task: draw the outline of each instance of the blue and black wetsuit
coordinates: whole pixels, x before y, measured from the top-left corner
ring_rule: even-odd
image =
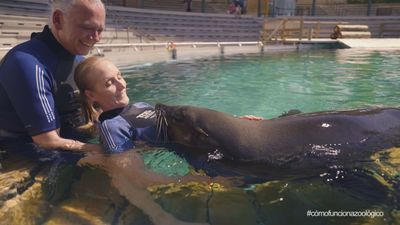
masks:
[[[157,144],[155,122],[156,124],[154,107],[144,102],[137,102],[139,103],[132,104],[125,107],[116,109],[102,113],[99,118],[100,122],[99,126],[100,136],[100,140],[105,149],[109,153],[116,153],[125,151],[134,147],[135,145],[134,141],[142,141],[148,144]]]
[[[14,140],[18,142],[24,140],[32,142],[31,137],[46,132],[61,128],[61,136],[65,138],[80,138],[73,132],[65,132],[68,130],[84,123],[84,119],[80,110],[77,88],[73,79],[73,73],[75,68],[80,61],[84,59],[83,56],[76,56],[71,54],[65,49],[59,43],[52,34],[48,26],[45,26],[42,32],[32,34],[31,40],[18,45],[8,52],[1,62],[0,71],[0,148],[2,143]]]

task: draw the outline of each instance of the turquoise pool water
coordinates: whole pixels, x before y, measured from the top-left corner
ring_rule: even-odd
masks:
[[[346,49],[337,50],[317,50],[259,55],[252,55],[228,57],[191,61],[162,63],[149,66],[138,67],[122,70],[127,80],[131,101],[144,101],[154,104],[158,102],[177,104],[185,104],[196,105],[215,109],[236,115],[251,114],[269,118],[279,116],[282,112],[292,109],[298,109],[304,112],[366,107],[376,105],[399,106],[400,74],[400,51],[374,51]]]

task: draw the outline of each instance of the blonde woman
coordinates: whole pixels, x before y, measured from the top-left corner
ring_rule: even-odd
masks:
[[[107,153],[113,153],[122,152],[135,147],[135,141],[143,141],[147,143],[156,143],[155,130],[155,113],[154,109],[151,105],[142,102],[129,104],[129,98],[126,92],[126,83],[119,70],[113,63],[103,58],[97,57],[90,57],[81,62],[76,69],[74,78],[79,90],[84,113],[89,122],[99,121],[99,126],[100,140]]]

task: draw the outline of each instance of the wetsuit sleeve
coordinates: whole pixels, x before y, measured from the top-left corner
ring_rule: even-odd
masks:
[[[146,143],[154,145],[159,145],[158,141],[159,142],[156,136],[155,119],[153,124],[143,127],[135,127],[136,129],[136,139],[139,140],[145,141]],[[154,107],[151,105],[145,102],[138,102],[134,104],[134,105],[139,108],[151,108],[152,112],[146,114],[146,118],[150,120],[155,117]]]
[[[47,72],[41,64],[37,61],[35,57],[25,53],[18,52],[6,60],[2,66],[2,78],[0,82],[17,114],[18,117],[23,124],[29,135],[32,136],[59,128],[59,119],[55,109],[55,105],[52,92],[53,82],[52,78]]]
[[[120,116],[119,116],[103,121],[100,125],[100,139],[103,146],[108,153],[114,153],[123,152],[130,149],[134,147],[133,137],[134,135],[134,129],[130,126],[128,122]]]

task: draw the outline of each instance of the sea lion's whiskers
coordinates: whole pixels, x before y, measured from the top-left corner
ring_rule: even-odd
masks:
[[[160,139],[160,120],[158,116],[157,115],[156,124],[156,129],[157,139]]]
[[[167,120],[165,116],[163,116],[164,122],[163,132],[164,136],[164,140],[167,141],[168,140],[168,136],[167,131],[168,124]]]
[[[163,141],[163,142],[167,141],[167,136],[168,138],[167,132],[167,128],[168,124],[167,120],[165,116],[165,111],[161,110],[156,110],[156,127],[157,139]]]
[[[168,139],[167,130],[168,124],[167,120],[165,116],[165,111],[163,111],[162,116],[163,121],[162,124],[163,124],[162,128],[162,132],[164,137],[163,138],[164,141],[167,141]]]
[[[164,121],[164,123],[167,127],[168,125],[168,123],[166,118],[164,114],[162,117]]]
[[[156,110],[156,129],[157,137],[158,141],[160,139],[161,127],[162,126],[161,122],[161,118],[160,111],[158,110]]]

